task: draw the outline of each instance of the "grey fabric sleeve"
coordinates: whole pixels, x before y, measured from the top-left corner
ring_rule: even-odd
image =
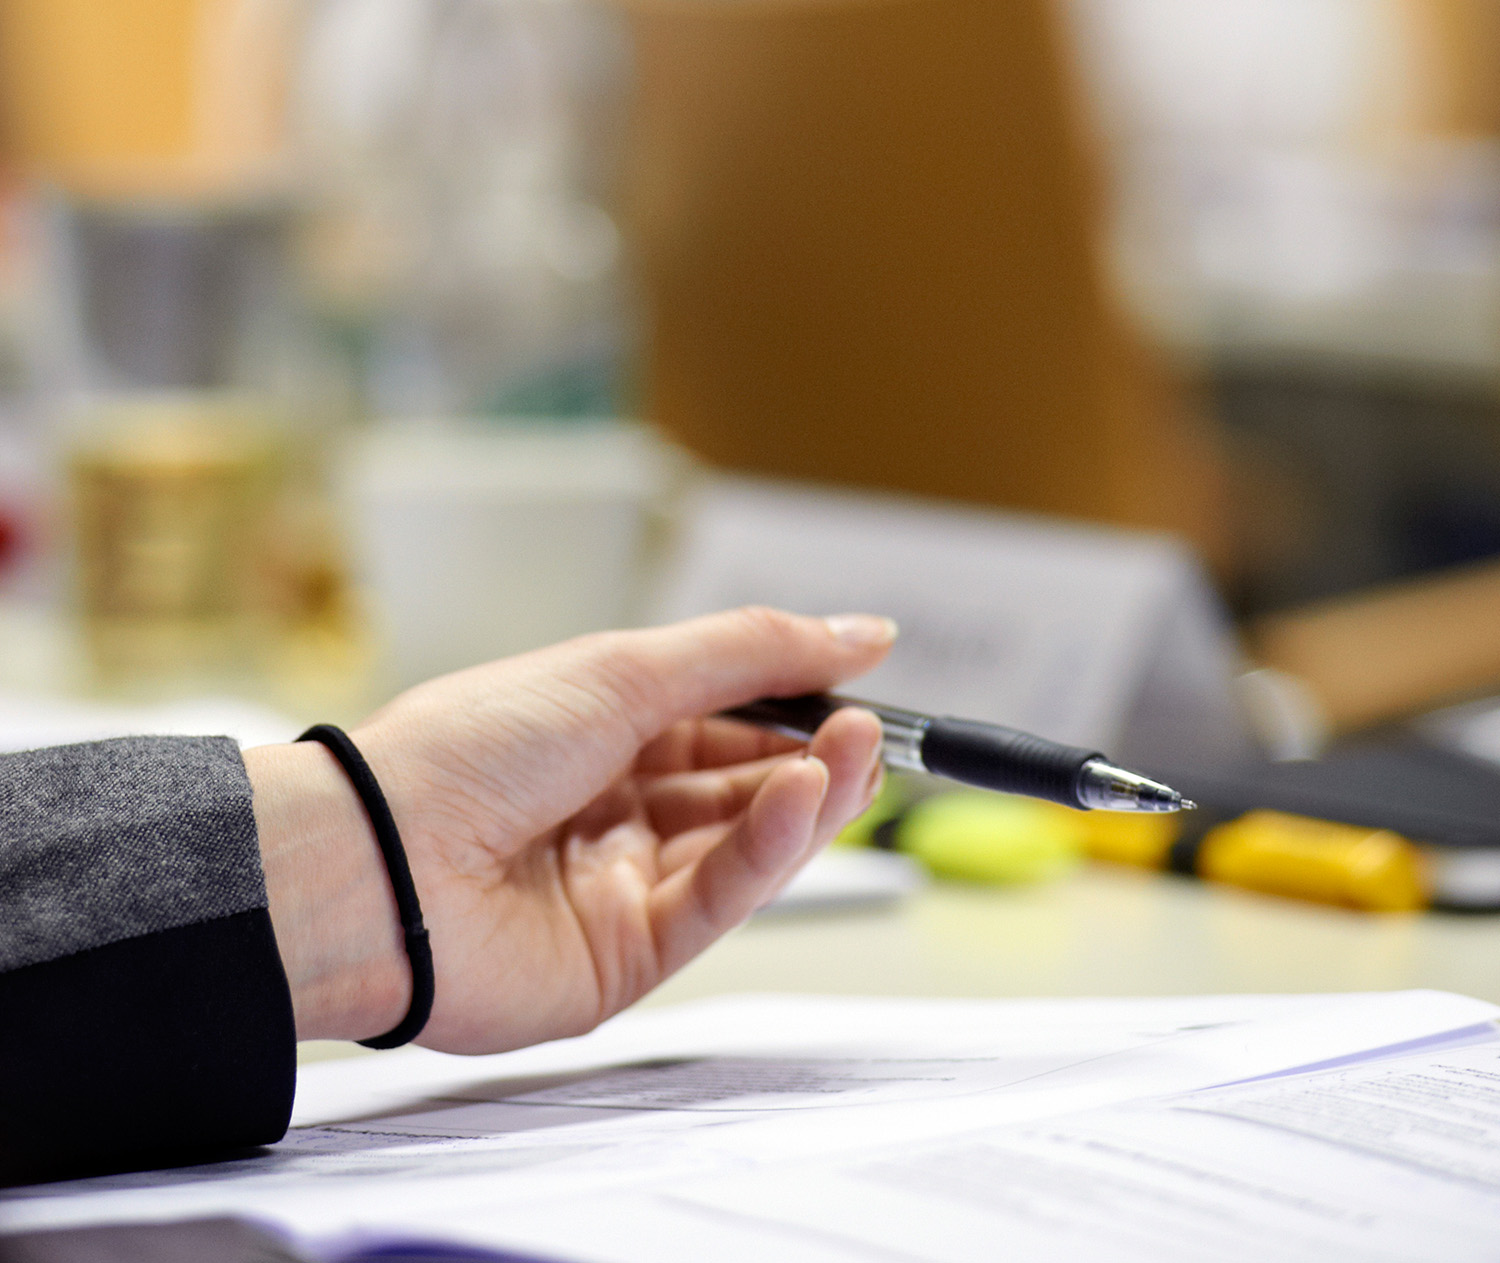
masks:
[[[132,738],[0,756],[0,1185],[199,1159],[280,1139],[288,1125],[295,1084],[295,1025],[292,1002],[268,909],[248,779],[235,744],[226,738]]]
[[[0,755],[0,972],[136,937],[267,906],[248,782],[236,744],[226,737],[138,737]]]

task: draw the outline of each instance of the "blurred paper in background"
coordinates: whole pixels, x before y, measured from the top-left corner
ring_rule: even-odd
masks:
[[[903,632],[889,659],[851,690],[889,704],[1047,732],[1059,741],[1100,749],[1148,766],[1169,766],[1195,758],[1238,760],[1254,751],[1254,740],[1233,688],[1241,665],[1223,612],[1193,557],[1168,537],[1067,526],[1041,519],[942,508],[929,503],[726,479],[703,488],[685,510],[685,545],[667,573],[655,613],[664,621],[742,604],[770,604],[813,615],[876,608],[896,618]]]

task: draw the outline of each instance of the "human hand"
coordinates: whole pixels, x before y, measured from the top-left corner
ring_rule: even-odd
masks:
[[[751,608],[655,629],[599,634],[443,677],[402,695],[350,732],[384,789],[404,843],[432,941],[437,999],[420,1043],[451,1052],[492,1052],[584,1031],[637,999],[778,891],[807,857],[867,805],[879,785],[880,724],[869,712],[845,708],[832,715],[807,747],[712,714],[756,698],[819,691],[876,666],[895,637],[892,623],[866,615],[816,619]],[[410,977],[387,877],[361,806],[328,751],[308,743],[247,750],[273,922],[293,993],[299,1037],[365,1038],[395,1027],[409,1003]]]

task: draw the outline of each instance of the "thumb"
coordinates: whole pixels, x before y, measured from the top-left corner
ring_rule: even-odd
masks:
[[[823,690],[873,669],[884,659],[898,632],[893,620],[869,614],[843,614],[822,618],[801,616],[766,607],[746,607],[657,628],[620,633],[595,640],[593,650],[600,655],[595,665],[618,696],[644,740],[657,734],[675,722],[740,705],[763,696],[791,696]]]

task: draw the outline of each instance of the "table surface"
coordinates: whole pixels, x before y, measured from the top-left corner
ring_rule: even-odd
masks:
[[[945,996],[1105,996],[1228,993],[1328,992],[1383,989],[1432,988],[1461,992],[1500,1004],[1500,915],[1368,914],[1277,898],[1162,874],[1095,864],[1050,885],[1001,889],[936,883],[898,906],[876,911],[762,916],[716,945],[655,992],[647,1003],[667,1003],[727,992],[751,990]]]
[[[917,996],[1115,996],[1224,993],[1279,993],[1431,988],[1461,992],[1500,1004],[1500,915],[1366,914],[1271,897],[1155,873],[1095,864],[1048,885],[1000,889],[937,883],[891,907],[763,915],[714,946],[642,1002],[658,1005],[742,991]],[[303,1045],[303,1061],[344,1054],[352,1045]]]

